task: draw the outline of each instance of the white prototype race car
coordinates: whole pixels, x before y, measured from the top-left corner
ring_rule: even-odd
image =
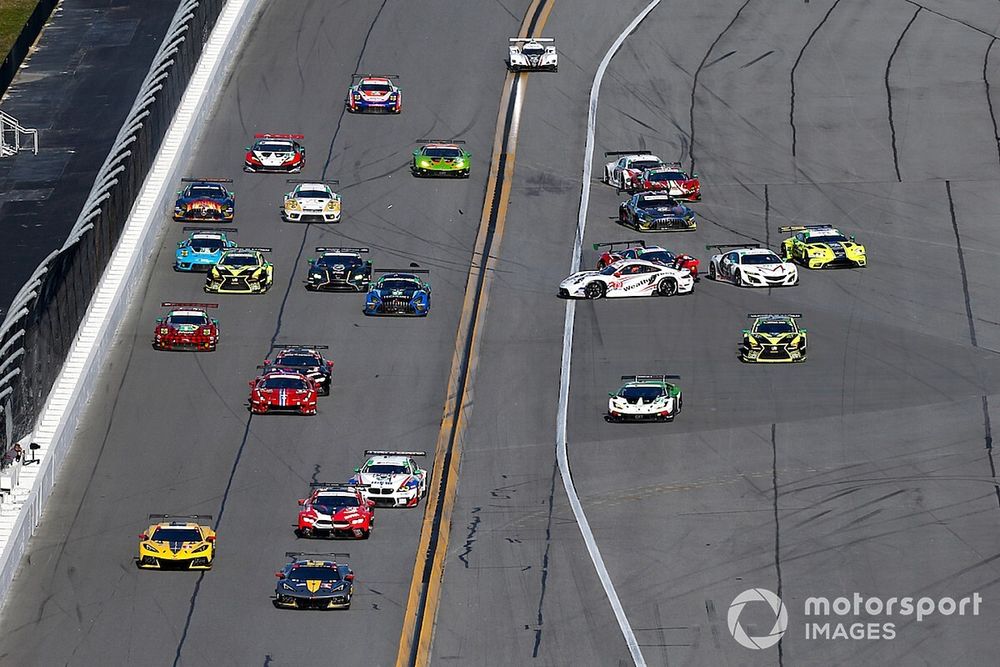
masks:
[[[558,58],[553,38],[510,38],[508,65],[508,69],[513,72],[526,71],[550,71],[554,72],[558,70]]]
[[[721,245],[708,245],[705,249],[715,249],[719,252],[711,257],[709,268],[709,276],[712,280],[729,282],[740,287],[769,287],[792,286],[798,283],[797,267],[790,262],[783,261],[773,251],[758,244],[723,244]]]
[[[629,150],[609,151],[605,152],[605,157],[620,156],[617,160],[607,163],[605,167],[604,178],[605,183],[614,187],[619,191],[627,189],[630,184],[647,169],[653,169],[663,166],[663,162],[658,156],[645,152],[641,150]]]
[[[688,269],[677,269],[657,263],[640,259],[625,259],[613,263],[598,271],[580,271],[564,279],[559,285],[559,296],[565,298],[583,298],[590,299],[643,296],[672,296],[693,291],[694,279]]]
[[[287,222],[305,222],[336,223],[341,221],[342,204],[340,195],[334,192],[330,186],[339,182],[335,180],[317,181],[311,181],[299,179],[288,179],[288,183],[296,183],[292,191],[284,195],[284,200],[280,208],[282,219]]]
[[[355,474],[348,483],[360,487],[365,498],[379,504],[395,507],[414,507],[427,493],[428,475],[427,471],[418,467],[412,456],[426,456],[426,451],[400,451],[366,450],[367,459],[364,465],[354,470]]]

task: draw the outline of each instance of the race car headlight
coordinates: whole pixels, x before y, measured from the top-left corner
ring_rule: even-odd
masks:
[[[796,349],[801,345],[802,340],[802,336],[797,336],[793,338],[789,344],[789,348]]]
[[[363,524],[365,520],[364,519],[359,517],[350,521],[351,525],[358,525]]]
[[[310,273],[310,278],[313,279],[322,279],[323,275],[319,272],[312,272],[314,273]]]
[[[289,210],[301,210],[301,204],[295,199],[290,199],[285,202],[285,208]]]
[[[184,212],[184,211],[183,207],[179,206],[175,206],[175,210],[174,208],[175,213],[180,214]]]
[[[753,337],[751,336],[747,336],[746,341],[749,346],[753,348],[760,347],[760,343]]]
[[[326,205],[326,209],[333,211],[340,210],[341,205],[339,201],[335,200],[330,200]]]
[[[204,544],[192,550],[191,553],[199,553],[204,551],[208,549],[209,545],[208,544]]]
[[[150,542],[142,543],[142,548],[152,552],[157,553],[160,551],[159,546],[154,543]]]
[[[221,275],[219,271],[216,267],[213,267],[210,271],[210,275],[212,279],[218,279],[222,276]]]
[[[821,249],[809,249],[808,253],[810,257],[818,258],[824,256],[825,252]]]
[[[179,255],[182,257],[186,257],[189,255],[189,251],[185,249],[179,252]]]
[[[284,590],[294,591],[295,590],[294,586],[286,582],[282,582],[282,586]]]
[[[430,167],[431,165],[431,161],[426,159],[422,159],[419,163],[421,167]]]

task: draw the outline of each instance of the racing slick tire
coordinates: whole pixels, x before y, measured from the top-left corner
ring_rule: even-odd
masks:
[[[656,288],[656,292],[658,296],[668,297],[676,295],[678,292],[678,285],[676,279],[669,277],[665,277],[659,281]]]
[[[584,294],[587,299],[592,300],[603,298],[606,294],[607,288],[604,283],[597,281],[592,281],[585,286],[584,290]]]
[[[733,280],[734,284],[739,287],[745,287],[748,286],[744,283],[742,275],[738,268],[734,273]]]
[[[710,261],[709,270],[709,279],[713,281],[717,281],[718,279],[715,264]]]
[[[627,213],[624,208],[625,207],[619,206],[619,223],[625,225],[629,224]]]
[[[682,398],[682,394],[679,394],[677,398],[677,402],[675,411],[674,412],[675,415],[679,414],[682,410],[682,404],[683,406]]]

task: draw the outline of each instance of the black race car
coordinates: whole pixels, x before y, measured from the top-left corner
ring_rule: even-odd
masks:
[[[310,553],[286,552],[286,557],[292,559],[280,571],[276,572],[277,581],[273,605],[280,608],[321,609],[349,609],[353,592],[354,573],[348,565],[339,563],[337,559],[345,559],[351,556],[346,553]]]
[[[270,370],[279,370],[300,373],[316,383],[318,391],[321,395],[329,395],[331,390],[333,361],[327,360],[320,351],[330,348],[326,345],[297,345],[283,344],[273,346],[278,352],[273,360],[265,360],[261,367]]]
[[[361,258],[361,255],[370,252],[369,248],[349,247],[316,247],[315,251],[322,254],[317,258],[309,260],[309,269],[306,282],[306,289],[314,291],[346,291],[363,292],[367,290],[371,281],[372,271],[372,261]]]
[[[187,184],[182,190],[177,191],[178,198],[175,203],[173,218],[177,221],[205,221],[230,222],[234,221],[235,196],[233,192],[226,189],[223,184],[232,183],[232,179],[216,178],[185,178],[181,181]]]

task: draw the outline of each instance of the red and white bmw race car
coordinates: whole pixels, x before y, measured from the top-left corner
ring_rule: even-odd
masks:
[[[193,350],[212,351],[216,349],[219,338],[218,320],[208,317],[207,309],[219,307],[214,303],[194,303],[162,302],[162,307],[171,309],[166,317],[157,318],[154,332],[153,347],[158,350]]]
[[[641,150],[615,151],[605,152],[605,156],[620,156],[614,161],[606,164],[603,181],[607,184],[613,186],[619,191],[627,189],[634,180],[640,176],[644,170],[660,167],[664,164],[660,158]]]
[[[298,142],[305,138],[302,134],[272,134],[264,133],[255,135],[255,143],[246,149],[244,172],[272,172],[291,173],[300,172],[305,163],[305,147]]]
[[[299,537],[329,537],[340,536],[367,539],[373,530],[374,518],[374,501],[365,499],[359,486],[339,483],[314,482],[310,485],[311,489],[309,497],[299,500],[300,508],[296,533]]]
[[[631,192],[647,191],[662,192],[671,196],[676,199],[688,201],[700,201],[701,197],[700,186],[700,181],[696,173],[689,176],[682,168],[680,162],[673,162],[654,168],[643,170],[639,175],[635,176],[630,184],[624,188]]]
[[[250,397],[250,409],[253,414],[266,414],[270,412],[293,412],[304,415],[315,415],[317,411],[317,399],[318,393],[316,384],[306,376],[301,373],[265,368],[262,374],[248,384],[251,388]]]

